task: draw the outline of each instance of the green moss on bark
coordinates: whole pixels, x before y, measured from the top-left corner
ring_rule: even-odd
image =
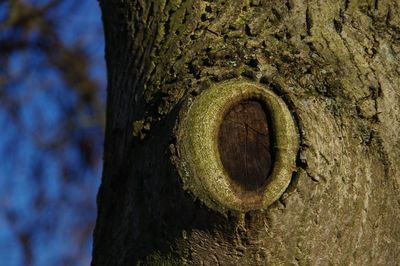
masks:
[[[265,209],[280,197],[287,187],[296,168],[296,159],[299,143],[297,130],[290,112],[283,100],[265,87],[239,79],[214,85],[195,99],[188,109],[182,112],[177,131],[177,144],[179,152],[178,169],[181,175],[184,187],[200,199],[209,207],[222,213],[228,210],[243,212],[258,209]],[[265,186],[254,191],[246,191],[238,186],[234,186],[228,182],[230,178],[223,167],[218,150],[217,138],[220,125],[228,109],[237,102],[254,98],[265,104],[272,121],[275,158],[273,170]]]

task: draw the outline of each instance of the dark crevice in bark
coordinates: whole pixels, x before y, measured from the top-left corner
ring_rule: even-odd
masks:
[[[307,33],[308,35],[312,35],[311,28],[312,30],[313,23],[311,13],[309,7],[307,7],[306,12],[306,25]]]
[[[344,5],[346,11],[348,9],[350,0],[344,0]]]

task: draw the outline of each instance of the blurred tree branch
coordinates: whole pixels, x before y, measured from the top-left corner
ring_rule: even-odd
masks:
[[[58,27],[58,22],[69,16],[68,11],[63,11],[63,18],[54,15],[66,3],[70,4],[71,0],[30,1],[18,0],[0,1],[0,32],[0,111],[7,113],[13,126],[19,134],[11,141],[19,141],[24,138],[29,139],[38,151],[45,151],[54,161],[58,161],[60,175],[59,182],[64,186],[76,186],[84,192],[79,200],[62,192],[56,201],[50,202],[47,193],[48,187],[41,181],[46,173],[43,169],[46,165],[46,159],[40,157],[34,158],[37,166],[30,174],[37,184],[30,189],[36,189],[40,193],[34,193],[35,197],[32,201],[38,214],[43,208],[54,209],[60,209],[66,201],[74,199],[80,202],[86,202],[88,196],[93,197],[96,189],[92,190],[83,185],[83,177],[77,175],[85,173],[88,169],[94,172],[100,166],[102,145],[102,129],[104,125],[105,110],[100,91],[103,86],[90,72],[94,64],[87,47],[81,44],[79,35],[70,42],[66,42]],[[58,105],[62,113],[62,120],[52,127],[52,123],[44,121],[47,126],[43,126],[41,120],[47,119],[30,114],[34,117],[34,129],[27,130],[29,127],[22,117],[21,110],[35,101],[34,95],[44,91],[48,95],[53,95],[54,104]],[[21,213],[15,211],[6,203],[0,202],[4,214],[9,224],[14,227],[15,233],[25,256],[23,260],[26,265],[32,265],[36,259],[32,247],[35,234],[32,230],[39,230],[40,224],[33,226],[22,227],[15,226],[25,218]],[[80,229],[75,229],[77,245],[82,247],[91,235],[94,218],[86,224],[80,225]],[[61,90],[52,83],[40,79],[41,71],[56,71],[61,79],[60,83],[65,85]],[[85,212],[95,213],[94,201],[87,204],[79,204],[70,208],[81,208]],[[12,70],[16,55],[36,55],[23,57],[27,60],[18,65],[20,71],[16,72]],[[36,84],[28,83],[33,87],[21,86],[31,75],[39,75],[40,82]],[[1,154],[10,157],[18,155],[11,153],[16,143],[3,143],[8,154]],[[72,163],[67,152],[71,147],[80,154]],[[73,100],[62,103],[66,93],[74,95]],[[81,2],[75,1],[76,6],[80,7]],[[52,134],[46,134],[49,126]],[[23,93],[15,92],[22,88]],[[42,106],[42,110],[46,111],[46,106]],[[70,261],[64,258],[59,261]]]
[[[91,110],[91,121],[102,126],[104,123],[104,104],[100,100],[98,96],[99,85],[89,74],[89,66],[90,62],[88,56],[78,43],[71,47],[64,44],[54,27],[55,23],[46,17],[46,14],[63,2],[60,0],[53,0],[41,6],[35,6],[20,0],[10,0],[8,16],[4,22],[0,24],[0,30],[9,30],[11,36],[6,36],[0,39],[0,59],[4,66],[6,66],[10,56],[16,51],[33,50],[38,50],[46,56],[48,64],[58,70],[67,86],[76,93],[79,99],[75,107],[75,114],[80,115],[85,114],[84,110]],[[2,92],[0,96],[3,106],[7,107],[11,115],[14,112],[18,103],[9,104],[11,101]],[[0,78],[0,83],[4,88],[9,80],[6,74]],[[33,39],[28,37],[30,32],[37,32],[36,37]],[[88,154],[86,148],[84,154]],[[48,146],[55,146],[53,143]]]
[[[39,49],[48,56],[48,62],[58,69],[62,74],[66,82],[71,88],[76,90],[84,102],[91,102],[96,98],[94,94],[97,92],[99,86],[88,74],[88,58],[84,51],[77,45],[73,47],[66,46],[60,39],[53,27],[54,23],[45,17],[46,13],[60,4],[61,0],[54,0],[43,6],[37,7],[27,4],[20,0],[10,0],[9,13],[8,17],[4,23],[0,24],[0,29],[4,30],[8,28],[15,32],[21,32],[22,34],[16,34],[10,38],[0,40],[0,53],[3,58],[9,55],[14,51],[25,49]],[[27,38],[27,33],[31,31],[37,31],[38,35],[33,41]]]

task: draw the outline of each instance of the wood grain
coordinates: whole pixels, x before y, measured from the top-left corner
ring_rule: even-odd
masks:
[[[227,172],[234,182],[241,186],[244,190],[255,190],[264,184],[270,172],[272,165],[270,129],[268,122],[267,115],[262,105],[258,102],[254,100],[247,100],[239,103],[233,106],[226,114],[220,128],[218,140],[218,145],[222,162]]]

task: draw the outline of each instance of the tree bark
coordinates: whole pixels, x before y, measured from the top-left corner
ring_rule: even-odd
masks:
[[[239,1],[160,0],[114,1],[100,0],[105,31],[108,78],[108,98],[103,177],[98,196],[98,217],[94,234],[93,265],[398,265],[400,258],[400,29],[400,3],[396,0],[354,1],[247,0]],[[299,149],[294,173],[286,190],[271,206],[242,211],[215,208],[187,186],[175,164],[176,158],[181,159],[176,134],[183,111],[210,89],[228,81],[253,83],[277,94],[289,107],[298,129]]]

